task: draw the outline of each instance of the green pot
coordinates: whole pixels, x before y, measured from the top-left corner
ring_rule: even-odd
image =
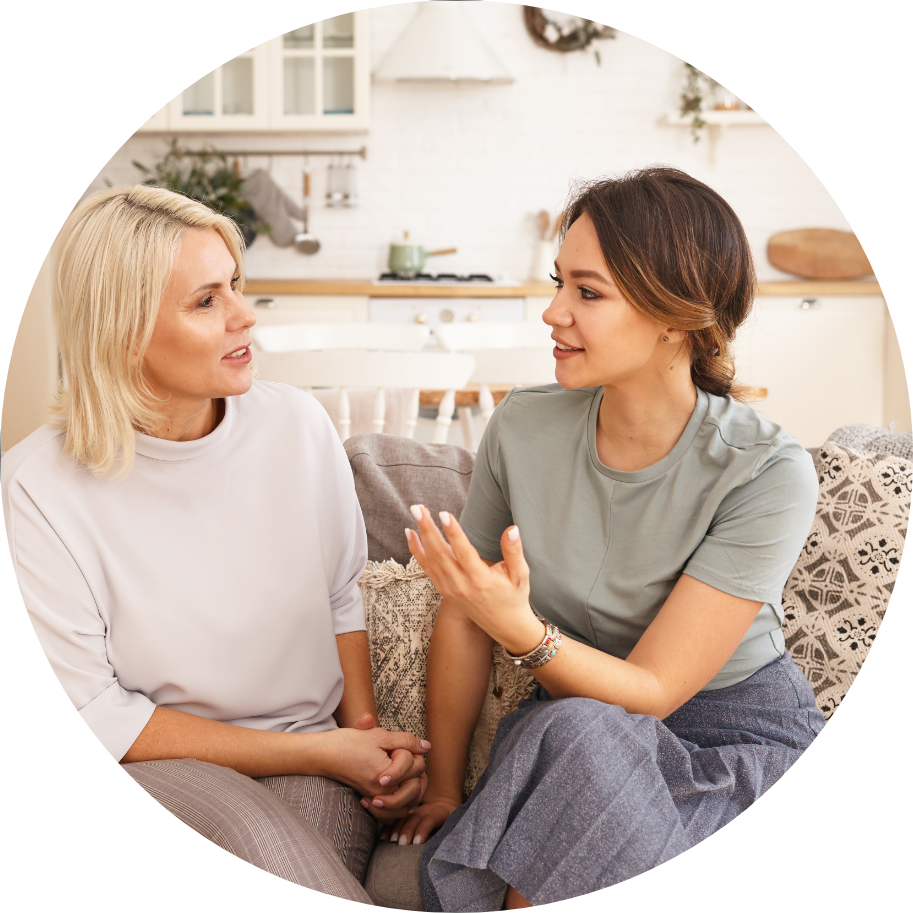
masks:
[[[388,269],[392,272],[405,277],[413,276],[422,271],[427,257],[455,253],[457,248],[452,248],[430,251],[425,250],[421,245],[398,242],[391,244],[388,261]]]

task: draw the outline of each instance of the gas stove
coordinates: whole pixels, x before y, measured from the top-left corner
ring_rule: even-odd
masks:
[[[453,273],[430,274],[426,273],[420,273],[410,276],[389,272],[384,272],[375,283],[405,283],[416,284],[429,283],[452,284],[494,284],[495,280],[487,274],[474,274],[460,275]]]

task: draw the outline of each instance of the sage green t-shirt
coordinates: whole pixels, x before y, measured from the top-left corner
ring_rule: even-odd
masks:
[[[630,473],[606,467],[596,455],[596,424],[603,388],[564,389],[555,385],[514,389],[493,413],[480,446],[461,523],[478,552],[489,561],[501,561],[500,538],[505,528],[517,523],[531,574],[531,605],[543,618],[557,625],[566,636],[625,659],[684,573],[731,595],[765,603],[734,654],[704,691],[738,683],[784,653],[781,593],[814,520],[818,483],[811,456],[784,430],[728,396],[719,397],[698,389],[695,410],[674,449],[654,465]]]

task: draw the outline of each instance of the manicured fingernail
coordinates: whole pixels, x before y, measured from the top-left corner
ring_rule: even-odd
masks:
[[[413,845],[418,845],[422,843],[422,839],[421,835],[416,835],[413,841]]]
[[[441,511],[439,514],[440,519],[443,526],[448,527],[451,522],[451,518],[450,514],[446,511]]]
[[[394,843],[398,842],[399,838],[399,836],[398,832],[393,832],[390,836],[390,842],[394,842]]]
[[[431,746],[430,742],[426,740],[421,740],[420,744],[423,750],[430,750]]]
[[[398,844],[399,846],[403,846],[408,844],[408,836],[404,834],[399,837]]]
[[[366,799],[362,798],[359,803],[366,809],[368,809],[369,805]]]
[[[407,540],[407,542],[412,540],[411,539],[411,533],[412,533],[411,529],[407,528],[405,530],[405,536]]]
[[[515,526],[510,529],[508,533],[508,537],[509,541],[516,541],[519,537],[519,530],[517,526]]]
[[[381,785],[387,785],[391,780],[391,776],[387,775],[381,777],[380,780]]]
[[[372,805],[375,807],[379,808],[383,808],[384,806],[383,802],[379,799],[376,798],[372,800]]]
[[[423,517],[422,510],[421,506],[417,505],[410,506],[410,510],[416,521],[420,521]]]

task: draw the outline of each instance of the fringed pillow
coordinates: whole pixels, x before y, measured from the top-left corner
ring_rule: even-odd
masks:
[[[895,583],[908,524],[913,476],[913,463],[899,457],[854,450],[827,441],[815,459],[820,488],[815,520],[799,559],[787,582],[783,595],[784,633],[788,650],[811,683],[820,710],[828,719],[843,699],[869,651],[885,613]]]
[[[375,695],[380,725],[391,730],[411,732],[421,738],[426,737],[425,684],[427,653],[434,621],[441,597],[413,557],[406,568],[395,561],[369,562],[359,582],[364,600]],[[494,660],[483,706],[472,740],[464,784],[464,797],[468,797],[488,763],[492,742],[501,717],[515,710],[520,701],[532,693],[536,683],[528,671],[509,662],[495,645]]]

